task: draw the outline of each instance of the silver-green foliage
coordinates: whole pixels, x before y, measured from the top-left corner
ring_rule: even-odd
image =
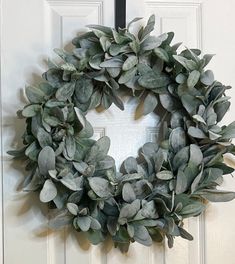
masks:
[[[171,45],[174,34],[170,32],[157,37],[149,35],[154,28],[155,17],[151,15],[146,26],[141,28],[136,35],[130,33],[129,28],[117,30],[98,25],[89,25],[92,30],[72,40],[75,47],[72,53],[56,49],[63,62],[60,66],[50,62],[48,71],[43,74],[45,81],[36,87],[26,87],[26,93],[29,103],[17,115],[26,118],[26,128],[23,138],[24,148],[18,151],[9,151],[10,155],[26,160],[26,170],[28,175],[25,181],[25,190],[39,192],[41,202],[50,203],[51,208],[57,208],[58,213],[50,219],[50,226],[57,228],[70,223],[78,231],[84,232],[93,244],[101,243],[109,233],[116,245],[123,251],[127,251],[130,243],[136,241],[148,246],[154,241],[161,242],[166,236],[170,248],[176,235],[192,241],[192,236],[183,229],[183,219],[200,215],[205,208],[205,201],[220,202],[230,201],[235,198],[235,192],[220,191],[216,187],[222,183],[223,176],[232,173],[233,169],[223,163],[223,156],[226,152],[234,154],[235,148],[231,141],[235,136],[235,121],[226,127],[218,125],[230,107],[229,97],[225,96],[226,90],[230,88],[215,80],[212,71],[204,69],[213,56],[208,54],[201,57],[201,51],[197,49],[186,49],[177,54],[178,44]],[[164,110],[164,116],[160,127],[161,135],[156,143],[146,143],[141,149],[140,160],[130,157],[125,160],[121,173],[116,170],[114,159],[108,155],[110,141],[108,137],[102,137],[98,141],[92,140],[93,128],[86,118],[86,112],[102,105],[106,110],[113,103],[124,110],[123,102],[118,95],[120,87],[131,90],[133,95],[143,99],[144,115],[150,114],[158,107]]]

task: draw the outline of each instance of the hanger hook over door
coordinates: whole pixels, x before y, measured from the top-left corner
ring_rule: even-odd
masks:
[[[120,26],[120,28],[125,28],[126,26],[126,0],[115,0],[115,27],[117,30]]]

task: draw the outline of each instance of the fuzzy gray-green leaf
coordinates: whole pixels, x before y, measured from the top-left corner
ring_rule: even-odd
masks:
[[[83,178],[81,177],[76,176],[78,175],[74,175],[71,173],[69,173],[61,179],[61,183],[71,190],[76,191],[77,191],[81,190],[83,182]]]
[[[37,132],[37,138],[39,143],[42,148],[44,148],[46,146],[50,146],[52,143],[52,138],[50,134],[51,133],[46,132],[43,128],[39,128]]]
[[[169,56],[167,52],[167,51],[162,48],[159,47],[154,49],[154,53],[161,59],[164,61],[168,62],[169,60]]]
[[[71,214],[76,215],[77,215],[79,210],[77,205],[73,203],[67,203],[67,208]]]
[[[103,159],[107,154],[110,147],[110,140],[107,136],[103,136],[105,137],[100,138],[91,148],[87,154],[85,160],[85,162],[89,163],[96,162],[97,162]]]
[[[173,129],[170,135],[170,137],[169,139],[171,147],[173,148],[175,152],[177,152],[182,148],[186,146],[186,144],[187,140],[185,131],[180,127]]]
[[[138,225],[136,225],[134,229],[135,230],[134,233],[134,237],[133,237],[136,242],[137,240],[137,242],[146,246],[151,246],[152,244],[152,240],[146,228],[146,227]]]
[[[67,100],[73,95],[75,87],[75,83],[67,83],[65,84],[57,90],[56,94],[56,98],[60,101],[65,101]]]
[[[111,194],[109,186],[109,182],[105,179],[97,177],[93,177],[89,179],[89,183],[91,188],[99,197],[103,198],[111,196]]]
[[[109,68],[118,68],[122,67],[123,63],[123,61],[121,59],[117,58],[113,57],[115,58],[110,59],[105,61],[100,64],[100,67]]]
[[[170,83],[170,79],[165,75],[159,75],[155,74],[152,70],[152,72],[149,72],[142,76],[138,79],[138,83],[142,86],[146,88],[153,89],[163,87],[169,84]]]
[[[45,146],[40,152],[38,158],[38,164],[40,173],[45,176],[48,175],[48,171],[50,170],[54,170],[55,168],[55,153],[53,149],[49,146]]]
[[[33,105],[29,105],[24,108],[22,112],[22,115],[25,117],[32,117],[36,115],[38,115],[36,114],[40,111],[41,107],[40,105],[36,104],[31,104]]]
[[[156,174],[156,176],[157,178],[163,180],[168,180],[172,179],[174,175],[173,174],[171,171],[164,170],[159,172]]]
[[[75,94],[78,101],[83,104],[84,103],[88,102],[93,92],[93,84],[91,79],[86,78],[82,76],[82,77],[77,80],[75,86]]]
[[[48,179],[49,180],[46,180],[40,193],[40,200],[45,203],[52,201],[56,196],[57,194],[57,190],[54,183],[53,184],[52,180]]]
[[[143,114],[146,115],[154,111],[154,110],[157,106],[158,105],[158,101],[156,95],[154,93],[150,92],[149,92],[144,101],[144,105]]]
[[[136,67],[134,67],[129,70],[123,72],[118,81],[119,84],[124,84],[131,80],[135,75],[137,70]]]
[[[205,71],[203,74],[202,74],[200,79],[203,84],[207,85],[211,85],[214,81],[214,75],[212,71],[210,70]]]
[[[126,172],[129,173],[133,173],[137,172],[138,168],[137,167],[137,163],[136,159],[132,157],[128,157],[124,162],[124,167]]]
[[[197,194],[199,194],[204,198],[212,202],[227,202],[232,200],[235,199],[235,192],[226,191],[218,190],[209,190],[211,189],[207,190],[198,191]]]
[[[76,149],[75,140],[73,136],[69,135],[65,138],[65,144],[66,152],[69,158],[72,159],[73,159]]]
[[[197,69],[197,64],[192,60],[187,59],[182,56],[177,55],[173,55],[174,59],[177,61],[185,68],[189,71],[191,71]]]
[[[194,71],[190,72],[189,76],[187,80],[187,84],[189,87],[193,87],[198,83],[200,76],[200,72],[196,70],[192,70]]]
[[[132,69],[138,62],[138,58],[136,56],[132,55],[133,56],[129,56],[125,61],[122,66],[122,69],[125,71]]]
[[[188,130],[188,134],[193,137],[195,138],[204,139],[202,138],[207,138],[207,137],[204,132],[200,129],[195,127],[190,126]]]
[[[75,220],[80,229],[85,232],[89,230],[91,224],[91,220],[89,216],[83,216],[75,218]]]
[[[38,88],[37,87],[29,86],[30,87],[26,87],[25,92],[28,99],[31,103],[40,103],[44,101],[45,93]]]
[[[131,184],[130,183],[126,183],[123,185],[122,194],[124,201],[129,202],[127,203],[133,202],[136,198],[136,196],[133,188]]]

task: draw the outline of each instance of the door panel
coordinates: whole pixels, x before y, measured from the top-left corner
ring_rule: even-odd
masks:
[[[175,33],[175,37],[173,43],[183,42],[182,49],[186,46],[196,48],[196,47],[201,48],[202,44],[201,39],[202,30],[201,32],[201,3],[194,3],[187,1],[182,2],[176,1],[138,1],[133,10],[133,4],[131,0],[127,0],[127,18],[129,21],[132,17],[139,16],[143,16],[147,19],[151,14],[155,14],[156,20],[155,34],[161,34],[165,32],[174,31]],[[203,250],[203,243],[201,243],[203,234],[202,232],[203,226],[203,216],[199,218],[191,219],[185,223],[185,227],[194,235],[194,242],[189,242],[186,240],[180,239],[175,239],[175,244],[173,249],[169,249],[166,245],[162,247],[161,260],[159,263],[176,264],[196,264],[201,263],[200,255]],[[150,251],[154,254],[155,249],[151,247]],[[136,14],[133,16],[133,11]]]
[[[16,146],[24,129],[22,121],[15,118],[15,111],[24,105],[24,96],[22,90],[26,84],[34,84],[40,81],[42,72],[47,68],[45,62],[48,57],[54,57],[52,50],[56,47],[61,48],[71,49],[71,39],[85,30],[84,26],[88,24],[104,24],[110,26],[114,26],[114,0],[56,0],[17,0],[2,0],[1,59],[1,107],[2,113],[1,136],[2,152],[1,173],[3,184],[3,222],[3,235],[1,241],[4,246],[4,258],[1,250],[3,264],[14,264],[19,263],[32,264],[73,264],[78,263],[115,264],[124,262],[128,264],[154,264],[218,264],[223,262],[230,263],[235,257],[232,240],[235,235],[235,229],[233,225],[235,202],[224,204],[211,204],[205,215],[192,219],[185,223],[185,227],[194,235],[194,242],[188,242],[180,238],[175,240],[175,247],[169,251],[168,246],[155,244],[150,249],[136,243],[132,245],[128,254],[124,255],[117,250],[112,248],[112,244],[108,241],[103,245],[91,247],[84,237],[73,234],[67,229],[56,232],[49,232],[45,226],[47,209],[39,203],[37,198],[17,191],[18,186],[24,176],[25,172],[19,172],[18,167],[22,164],[11,161],[5,153],[8,149]],[[211,68],[215,70],[215,75],[220,80],[235,86],[234,70],[235,66],[234,53],[235,41],[234,32],[229,35],[228,28],[235,24],[235,18],[232,12],[235,8],[234,0],[228,0],[221,6],[221,1],[217,0],[190,1],[186,0],[160,0],[127,0],[127,22],[136,17],[145,17],[145,21],[151,13],[156,15],[156,27],[155,34],[171,31],[175,32],[175,43],[183,41],[185,46],[202,48],[205,53],[219,53],[211,63]],[[104,112],[91,111],[88,115],[88,119],[95,128],[94,139],[106,135],[111,138],[110,154],[116,159],[118,168],[126,156],[138,156],[138,148],[147,141],[154,140],[156,132],[155,128],[159,120],[154,114],[143,117],[139,117],[136,111],[137,100],[124,96],[125,112],[121,111],[114,106]],[[231,110],[224,123],[232,122],[233,118],[232,114],[235,109],[235,93],[231,88],[230,93],[232,103]],[[235,182],[229,175],[225,180],[224,188],[235,190]],[[43,209],[38,211],[38,206]]]
[[[1,82],[2,112],[3,118],[2,122],[3,162],[3,181],[4,191],[3,195],[4,207],[4,264],[29,263],[42,264],[46,263],[55,264],[76,263],[80,261],[84,263],[102,263],[102,255],[99,259],[99,251],[88,250],[84,242],[71,237],[66,244],[64,240],[68,232],[65,231],[50,233],[45,228],[47,209],[43,207],[43,214],[37,208],[38,201],[37,197],[33,198],[23,193],[18,193],[16,189],[23,178],[24,172],[20,173],[17,169],[20,163],[13,163],[5,153],[9,148],[16,147],[24,130],[24,126],[21,120],[17,120],[15,116],[16,110],[23,106],[24,102],[23,88],[29,84],[35,84],[41,80],[41,75],[46,69],[45,60],[53,56],[52,49],[56,47],[61,48],[67,45],[69,40],[81,31],[84,31],[84,26],[92,23],[112,26],[114,22],[114,0],[71,1],[22,0],[18,1],[8,0],[2,2],[3,11],[2,44],[2,78]],[[96,129],[96,136],[102,135],[102,130]]]
[[[235,2],[231,0],[225,2],[226,4],[221,5],[220,1],[207,0],[203,2],[203,9],[202,22],[203,28],[202,32],[203,46],[203,51],[216,54],[211,63],[211,67],[214,71],[216,78],[222,82],[231,85],[233,88],[227,91],[228,96],[231,96],[231,105],[229,113],[225,117],[223,123],[228,124],[235,120],[235,77],[234,73],[235,65],[234,55],[235,39],[234,30],[231,26],[235,24],[234,10],[235,6]],[[235,263],[235,254],[232,242],[235,236],[234,218],[235,214],[235,200],[231,202],[223,204],[213,204],[209,205],[205,215],[205,263],[220,263],[224,262],[231,263]],[[235,182],[231,175],[227,175],[224,179],[223,188],[229,190],[235,190]],[[234,165],[234,158],[230,162]],[[217,20],[220,15],[221,19]]]

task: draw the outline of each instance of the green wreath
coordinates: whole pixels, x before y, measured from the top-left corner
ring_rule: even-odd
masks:
[[[75,47],[72,53],[56,49],[55,51],[64,62],[59,66],[49,61],[49,70],[43,74],[45,81],[36,87],[27,87],[25,92],[29,102],[17,115],[26,119],[26,128],[23,138],[24,148],[17,151],[9,151],[9,154],[25,160],[27,175],[24,183],[25,191],[40,191],[40,200],[44,203],[49,203],[51,209],[56,212],[51,218],[49,224],[51,228],[59,228],[65,225],[72,225],[76,231],[85,233],[91,243],[97,244],[105,240],[106,236],[111,236],[115,246],[126,252],[131,242],[136,241],[148,247],[154,241],[160,242],[167,238],[169,247],[173,246],[174,237],[179,236],[192,241],[192,237],[183,227],[183,219],[199,215],[204,211],[207,200],[214,202],[226,202],[235,198],[235,193],[216,189],[222,183],[223,175],[232,173],[234,169],[224,164],[223,154],[228,153],[235,154],[235,148],[231,141],[235,134],[235,121],[226,127],[218,125],[230,107],[229,97],[225,96],[225,91],[230,88],[215,80],[212,71],[204,69],[214,55],[200,56],[201,51],[197,49],[185,49],[177,55],[177,50],[180,44],[171,45],[174,33],[165,33],[157,37],[149,35],[154,30],[155,17],[151,16],[146,25],[135,35],[129,31],[130,25],[140,19],[134,19],[126,28],[117,30],[99,25],[87,26],[92,30],[76,38],[72,42]],[[157,143],[147,143],[142,147],[138,159],[129,156],[124,162],[124,169],[120,173],[116,169],[114,159],[108,155],[110,140],[105,136],[96,141],[92,139],[93,129],[85,116],[89,110],[101,106],[108,109],[112,103],[123,110],[123,103],[118,95],[120,90],[132,91],[133,96],[138,97],[140,101],[144,101],[143,115],[156,111],[165,117],[161,119],[161,132]]]

